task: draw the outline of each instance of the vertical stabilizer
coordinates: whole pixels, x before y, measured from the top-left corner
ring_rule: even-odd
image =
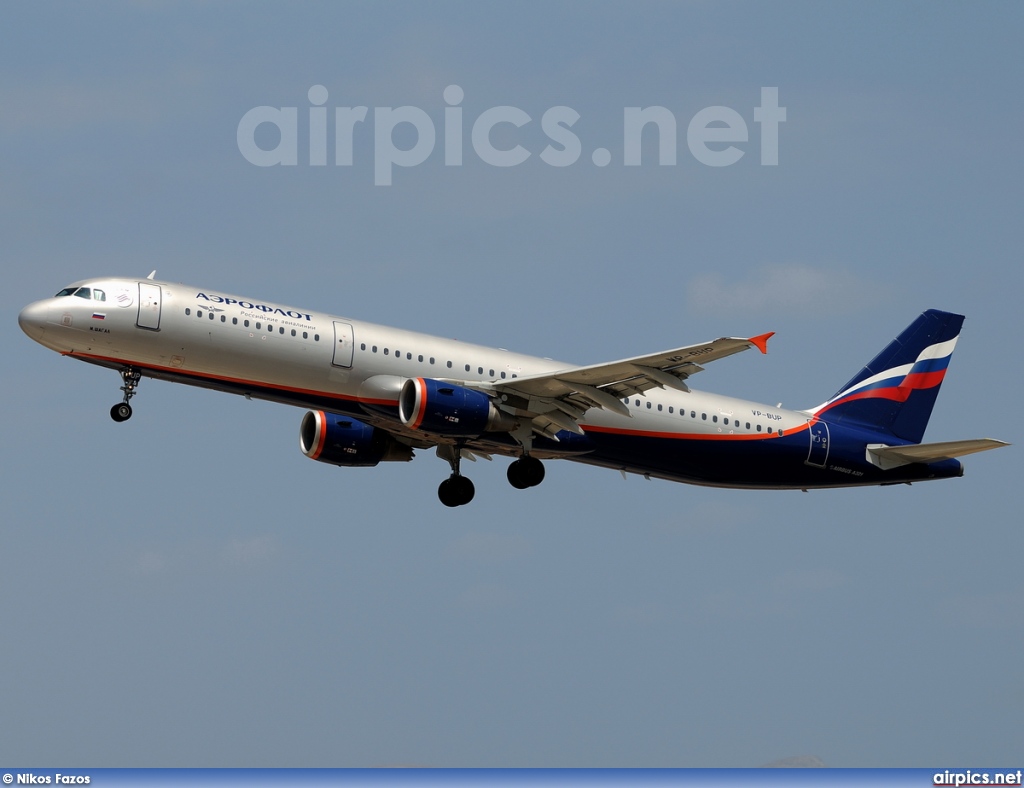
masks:
[[[929,309],[921,315],[829,400],[812,411],[819,419],[835,424],[851,422],[911,443],[920,443],[944,377],[964,319],[961,315]]]

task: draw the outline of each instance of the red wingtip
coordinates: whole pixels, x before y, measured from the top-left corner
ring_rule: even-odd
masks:
[[[748,340],[764,354],[767,354],[767,343],[770,338],[774,336],[775,332],[769,332],[758,336],[752,337]]]

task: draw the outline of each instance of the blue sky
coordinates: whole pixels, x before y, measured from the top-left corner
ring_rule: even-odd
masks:
[[[1024,630],[1019,449],[968,458],[964,479],[905,487],[807,493],[708,490],[553,462],[541,488],[513,491],[500,460],[468,468],[478,490],[472,506],[446,511],[434,493],[448,466],[424,452],[413,463],[345,470],[311,463],[297,449],[301,411],[144,379],[131,422],[115,426],[106,413],[119,394],[117,375],[52,355],[14,328],[19,308],[85,276],[149,274],[228,292],[588,364],[714,338],[776,331],[768,357],[746,354],[712,365],[695,387],[800,408],[821,403],[926,307],[969,316],[926,439],[992,437],[1020,444],[1021,145],[1024,10],[1013,4],[851,3],[441,4],[97,3],[8,3],[0,38],[0,232],[10,341],[5,346],[0,597],[0,762],[114,766],[755,766],[792,755],[814,755],[830,766],[921,766],[1009,762],[1021,752]],[[395,169],[392,186],[374,185],[374,108],[420,107],[438,128],[438,144],[422,165]],[[237,124],[255,106],[299,108],[298,165],[256,168],[238,151]],[[326,87],[326,108],[368,106],[369,120],[355,129],[352,167],[308,165],[308,89]],[[750,130],[742,159],[729,167],[706,167],[687,149],[687,123],[704,107],[735,109]],[[665,106],[677,120],[676,165],[659,167],[656,136],[645,131],[641,166],[623,165],[623,108]],[[494,145],[532,153],[521,166],[484,164],[469,144],[472,122],[498,105],[523,109],[531,123],[494,129]],[[541,116],[558,105],[575,109],[582,156],[568,168],[544,164]],[[775,87],[788,116],[779,128],[779,165],[761,166],[755,113],[763,87]],[[444,88],[463,88],[464,165],[444,166]],[[604,168],[590,158],[599,146],[612,154]],[[394,136],[403,148],[415,143],[407,126]]]

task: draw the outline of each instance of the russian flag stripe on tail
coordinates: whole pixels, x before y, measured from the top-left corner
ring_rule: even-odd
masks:
[[[852,422],[915,444],[921,442],[941,384],[943,380],[964,319],[961,315],[929,309],[922,314],[852,379],[834,397],[812,411],[817,417],[834,424]]]

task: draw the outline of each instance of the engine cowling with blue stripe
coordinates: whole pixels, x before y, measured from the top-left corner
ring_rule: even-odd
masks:
[[[409,461],[414,457],[412,448],[398,441],[386,431],[375,428],[346,415],[322,411],[308,411],[303,417],[300,427],[300,448],[306,456],[317,461],[347,467],[372,467],[383,461]]]
[[[507,414],[499,411],[486,393],[449,382],[426,378],[411,378],[404,383],[399,396],[399,417],[403,424],[409,428],[427,433],[455,437],[476,437],[486,432],[510,431],[516,427],[516,420]]]

